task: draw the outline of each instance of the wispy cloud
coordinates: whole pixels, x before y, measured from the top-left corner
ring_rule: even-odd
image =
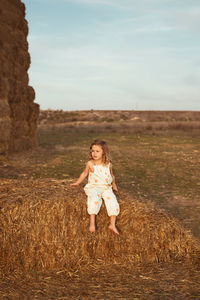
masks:
[[[178,30],[178,28],[177,27],[173,27],[167,26],[165,27],[144,27],[138,28],[134,31],[140,33],[158,33],[162,32],[160,33],[175,31],[173,30]]]

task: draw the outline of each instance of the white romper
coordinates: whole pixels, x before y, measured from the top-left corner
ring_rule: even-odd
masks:
[[[108,216],[114,215],[118,215],[120,210],[118,202],[116,197],[114,193],[113,194],[112,186],[111,184],[113,179],[110,172],[110,163],[106,165],[94,165],[94,172],[89,171],[88,182],[84,188],[84,190],[87,196],[88,196],[87,205],[88,214],[93,214],[97,215],[101,207],[102,203],[102,198],[104,199],[105,205],[107,210]]]

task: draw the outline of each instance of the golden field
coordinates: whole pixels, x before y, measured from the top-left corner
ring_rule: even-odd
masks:
[[[1,262],[0,296],[4,299],[198,299],[200,292],[199,254],[200,223],[199,186],[199,154],[200,112],[159,112],[125,111],[84,111],[70,112],[49,110],[41,111],[38,126],[38,148],[22,153],[11,153],[0,157],[1,223]],[[86,199],[82,187],[73,190],[69,185],[81,172],[87,160],[89,145],[96,138],[106,139],[110,147],[113,165],[119,190],[118,198],[121,206],[121,213],[118,219],[118,226],[120,230],[120,237],[116,236],[107,230],[108,219],[104,205],[97,219],[98,229],[94,236],[88,232],[88,217],[86,211]]]

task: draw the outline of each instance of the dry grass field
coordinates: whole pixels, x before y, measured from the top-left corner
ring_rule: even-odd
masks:
[[[87,111],[69,112],[48,110],[40,113],[38,128],[38,148],[27,152],[4,155],[0,156],[0,205],[1,211],[0,258],[0,299],[155,299],[200,299],[200,262],[199,258],[200,248],[200,185],[199,172],[200,158],[200,112],[151,112],[129,111]],[[119,190],[118,198],[121,206],[121,213],[118,219],[118,225],[121,232],[119,238],[107,230],[108,221],[104,205],[97,219],[98,229],[94,236],[88,233],[88,218],[85,205],[86,198],[81,187],[77,189],[70,188],[69,184],[79,175],[87,160],[89,145],[96,138],[102,138],[108,142],[111,152],[113,166]]]

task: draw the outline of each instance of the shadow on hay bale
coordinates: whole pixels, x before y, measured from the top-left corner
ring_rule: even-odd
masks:
[[[143,263],[189,259],[191,261],[199,255],[199,245],[192,235],[181,227],[176,220],[150,204],[146,204],[136,201],[128,194],[121,192],[118,197],[121,208],[121,212],[118,218],[118,226],[121,232],[120,236],[116,236],[108,227],[109,220],[104,205],[97,218],[97,224],[98,228],[95,234],[88,233],[89,220],[86,209],[86,197],[82,189],[71,189],[67,183],[62,181],[45,180],[35,181],[31,180],[21,181],[8,180],[1,185],[0,193],[6,196],[2,197],[0,221],[1,225],[0,240],[0,258],[8,271],[19,270],[36,270],[71,269],[96,261],[103,263],[115,263],[126,264]],[[9,199],[7,199],[5,191],[9,191]]]

